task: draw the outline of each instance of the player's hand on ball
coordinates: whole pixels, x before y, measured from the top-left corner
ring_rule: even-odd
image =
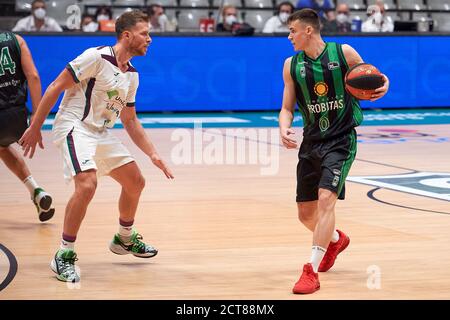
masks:
[[[282,128],[280,129],[281,139],[283,144],[286,148],[290,149],[297,148],[297,141],[290,136],[295,135],[295,131],[291,128]]]
[[[154,165],[164,172],[165,176],[169,179],[174,179],[174,177],[171,171],[165,163],[159,156],[158,154],[155,154],[150,157],[150,158]]]
[[[384,83],[382,87],[376,89],[374,94],[371,97],[370,101],[374,101],[381,98],[382,97],[386,94],[389,88],[389,79],[383,74],[382,74],[384,81]]]

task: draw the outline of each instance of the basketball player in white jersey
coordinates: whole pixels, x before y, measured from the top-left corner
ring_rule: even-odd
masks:
[[[55,143],[59,147],[64,163],[64,174],[66,181],[75,180],[75,190],[66,207],[63,233],[60,247],[51,263],[51,267],[60,281],[77,282],[81,280],[75,269],[76,256],[74,245],[78,231],[97,186],[97,176],[108,175],[121,184],[122,189],[119,201],[119,232],[115,234],[109,248],[115,254],[132,254],[137,257],[148,258],[155,256],[158,252],[155,248],[142,242],[142,236],[133,229],[134,219],[141,192],[144,187],[145,181],[136,163],[126,148],[108,129],[113,127],[119,117],[132,140],[169,179],[173,178],[171,171],[159,156],[136,116],[135,99],[138,83],[138,74],[130,62],[131,57],[145,55],[151,42],[147,15],[140,11],[136,10],[121,15],[116,22],[117,43],[113,47],[107,46],[88,49],[68,64],[66,68],[47,89],[30,126],[20,140],[25,156],[29,153],[33,154],[37,143],[42,143],[41,128],[45,119],[61,93],[66,91],[55,119],[53,130]]]

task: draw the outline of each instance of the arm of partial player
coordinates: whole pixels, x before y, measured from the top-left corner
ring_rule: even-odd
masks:
[[[174,177],[170,169],[160,157],[156,150],[156,149],[146,133],[137,117],[135,107],[126,107],[122,109],[121,116],[121,121],[125,129],[132,140],[151,160],[155,166],[162,170],[168,179],[173,179]]]
[[[288,149],[297,148],[297,141],[290,136],[294,135],[295,131],[291,128],[294,116],[295,105],[296,101],[295,94],[295,87],[294,82],[290,74],[291,62],[292,57],[285,60],[283,70],[283,74],[284,86],[282,106],[279,116],[279,122],[280,134],[283,145]]]
[[[20,35],[15,35],[18,41],[21,51],[21,65],[24,73],[26,77],[29,89],[31,99],[32,107],[31,117],[33,117],[36,111],[41,99],[42,90],[41,85],[39,74],[37,70],[33,61],[31,53],[24,39]]]
[[[342,50],[346,60],[349,67],[350,68],[354,65],[365,62],[363,60],[356,50],[349,45],[345,44],[342,45]],[[389,83],[390,85],[389,79],[386,75],[382,74],[382,75],[384,79],[384,85],[381,87],[375,90],[375,94],[373,94],[370,100],[373,101],[377,100],[384,96],[387,92],[389,88]]]
[[[44,147],[42,141],[41,128],[50,111],[57,101],[61,93],[76,84],[70,72],[65,68],[60,74],[49,86],[45,92],[38,106],[29,128],[27,129],[19,140],[19,143],[24,151],[25,158],[29,152],[29,158],[33,157],[37,143],[43,149]]]

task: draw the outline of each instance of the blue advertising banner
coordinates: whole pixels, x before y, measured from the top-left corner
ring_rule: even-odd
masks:
[[[231,37],[209,36],[205,37],[185,36],[155,36],[146,57],[135,57],[132,62],[140,74],[140,83],[137,99],[137,110],[141,112],[247,110],[278,110],[281,105],[283,88],[282,71],[284,60],[295,53],[287,37]],[[450,36],[338,36],[325,38],[326,41],[333,41],[349,44],[357,50],[365,61],[375,65],[390,78],[391,84],[390,92],[381,100],[374,102],[362,102],[363,108],[443,107],[450,106]],[[88,48],[104,45],[112,45],[116,42],[113,36],[88,36],[78,35],[25,35],[40,74],[44,90],[63,69],[67,63]]]

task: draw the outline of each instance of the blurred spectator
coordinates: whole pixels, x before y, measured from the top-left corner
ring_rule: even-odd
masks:
[[[98,8],[97,9],[95,15],[95,22],[97,22],[99,31],[110,32],[114,32],[115,30],[115,21],[113,20],[113,16],[111,8],[108,6],[102,6]]]
[[[383,31],[389,32],[393,32],[394,30],[394,23],[391,18],[385,14],[385,5],[383,1],[384,0],[377,0],[375,1],[376,3],[375,4],[379,6],[381,14],[383,15],[382,27]]]
[[[235,24],[239,23],[237,16],[237,8],[231,5],[226,5],[223,7],[222,14],[223,22],[217,24],[216,29],[217,32],[231,32],[233,24]]]
[[[55,19],[46,16],[46,3],[42,0],[34,0],[32,3],[32,14],[24,18],[20,19],[12,30],[13,32],[30,31],[53,32],[60,32],[64,30],[61,27],[56,21]]]
[[[238,13],[236,7],[229,5],[225,5],[222,10],[222,18],[223,22],[217,24],[216,29],[217,32],[230,32],[234,35],[240,35],[245,36],[254,34],[255,29],[247,23],[241,23],[237,17]]]
[[[330,12],[329,17],[330,20],[324,23],[323,32],[351,32],[351,26],[350,11],[348,5],[344,3],[340,3],[336,8],[336,14]]]
[[[97,31],[99,26],[97,25],[99,24],[94,21],[94,17],[90,15],[84,15],[82,16],[81,27],[81,31],[86,32],[95,32]]]
[[[270,18],[266,22],[262,32],[265,33],[286,32],[290,32],[287,24],[287,20],[290,15],[294,12],[295,8],[291,2],[286,1],[279,4],[278,8],[277,15]]]
[[[334,9],[334,4],[332,0],[298,0],[297,5],[297,9],[308,8],[314,9],[318,14],[322,21],[323,20],[328,20],[328,18],[326,12],[327,12]]]
[[[367,11],[368,19],[362,23],[362,32],[392,32],[394,29],[394,25],[390,17],[384,15],[385,11],[383,1],[377,1],[377,4],[368,6]]]
[[[98,7],[95,14],[95,21],[99,23],[100,21],[111,20],[113,16],[111,8],[108,6],[100,6],[102,7]]]
[[[150,32],[172,32],[176,30],[177,24],[176,19],[169,20],[165,13],[162,5],[158,4],[151,4],[148,9],[149,22],[151,26]]]

